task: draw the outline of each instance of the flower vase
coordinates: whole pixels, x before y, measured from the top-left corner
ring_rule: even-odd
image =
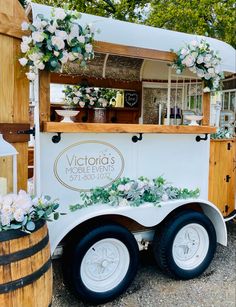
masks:
[[[67,109],[63,110],[55,110],[58,115],[63,117],[63,118],[60,122],[66,123],[70,123],[74,122],[71,117],[75,117],[80,111],[76,110],[78,111]]]
[[[94,113],[93,122],[96,123],[105,123],[106,121],[106,108],[94,108],[93,111],[94,109]]]

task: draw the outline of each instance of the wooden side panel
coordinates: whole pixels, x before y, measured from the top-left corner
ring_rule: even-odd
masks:
[[[203,110],[202,108],[203,116],[202,125],[207,126],[209,125],[210,121],[210,93],[203,93],[203,104],[202,106]]]
[[[20,40],[10,36],[9,32],[4,34],[0,34],[0,114],[0,123],[29,123],[29,117],[28,109],[29,101],[29,82],[25,76],[25,72],[18,62],[18,59],[20,55]],[[13,143],[19,153],[18,158],[18,189],[27,189],[27,166],[28,162],[27,157],[27,152],[28,142],[22,143]],[[15,20],[19,26],[22,21],[26,19],[24,11],[17,0],[0,0],[0,13],[6,14],[11,20]],[[6,177],[9,183],[8,190],[10,192],[12,188],[11,181],[12,183],[11,159],[1,159],[0,164],[1,176]]]
[[[228,215],[234,210],[235,204],[235,195],[236,191],[235,186],[235,175],[236,171],[234,163],[235,163],[236,144],[235,140],[212,140],[210,147],[210,160],[209,183],[209,200],[217,206],[224,216]]]
[[[40,114],[40,118],[41,128],[42,126],[42,122],[51,120],[50,119],[50,73],[46,71],[40,71],[39,87],[40,91],[39,94]]]

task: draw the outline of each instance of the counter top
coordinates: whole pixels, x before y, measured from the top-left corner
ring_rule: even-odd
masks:
[[[43,132],[51,132],[74,133],[154,133],[177,134],[207,134],[216,132],[216,128],[208,126],[186,126],[182,125],[178,126],[169,126],[150,124],[128,124],[96,123],[73,123],[51,122],[43,122]]]

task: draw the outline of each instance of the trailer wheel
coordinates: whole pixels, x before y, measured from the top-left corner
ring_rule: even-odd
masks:
[[[88,302],[98,304],[104,303],[113,299],[118,296],[126,290],[136,275],[139,261],[139,252],[137,242],[131,233],[125,228],[119,225],[113,224],[108,224],[93,229],[85,235],[82,238],[74,247],[72,254],[71,265],[71,283],[74,289],[81,299]]]
[[[216,247],[216,235],[214,227],[211,221],[202,213],[191,210],[186,210],[173,217],[164,225],[160,231],[156,231],[153,244],[154,255],[159,266],[163,271],[169,274],[169,275],[178,279],[189,279],[194,278],[203,273],[213,259]]]

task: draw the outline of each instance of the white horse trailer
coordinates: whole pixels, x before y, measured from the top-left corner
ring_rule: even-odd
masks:
[[[36,192],[51,195],[60,200],[61,206],[60,210],[67,213],[58,220],[48,224],[52,254],[59,255],[62,251],[66,277],[82,299],[95,303],[101,303],[112,299],[124,292],[134,278],[138,265],[139,250],[146,249],[152,244],[155,257],[159,265],[165,272],[178,279],[189,279],[200,275],[208,266],[213,258],[217,242],[227,246],[227,235],[225,222],[221,213],[216,206],[208,201],[209,135],[216,129],[209,126],[206,113],[204,125],[198,126],[178,126],[150,124],[143,124],[144,96],[142,100],[139,124],[109,123],[100,124],[88,123],[64,123],[51,121],[45,110],[50,110],[50,101],[42,101],[48,96],[45,92],[48,88],[40,75],[33,85],[33,104],[35,108],[36,137],[35,142]],[[169,50],[179,48],[185,42],[202,37],[139,25],[90,15],[82,14],[81,23],[94,23],[100,30],[96,37],[97,48],[95,53],[106,55],[103,63],[101,79],[106,80],[106,64],[110,56],[123,57],[140,60],[139,77],[143,90],[148,86],[155,88],[158,79],[167,87],[167,109],[171,104],[171,88],[176,86],[178,79],[169,65],[173,56]],[[199,199],[186,199],[161,202],[159,207],[146,203],[139,207],[113,207],[103,204],[95,205],[70,213],[69,205],[80,202],[80,191],[88,191],[93,188],[109,186],[116,179],[124,176],[134,179],[144,176],[154,178],[163,174],[168,181],[179,187],[191,189],[200,188],[200,195]],[[222,58],[222,68],[226,74],[235,72],[235,50],[225,43],[211,38],[206,38],[213,48],[219,51]],[[33,21],[39,13],[49,18],[51,7],[31,3]],[[57,75],[57,81],[62,83],[75,83],[76,76],[66,75],[66,82],[63,73]],[[184,75],[184,83],[200,82],[195,75],[188,71]],[[207,95],[203,94],[203,103]]]

